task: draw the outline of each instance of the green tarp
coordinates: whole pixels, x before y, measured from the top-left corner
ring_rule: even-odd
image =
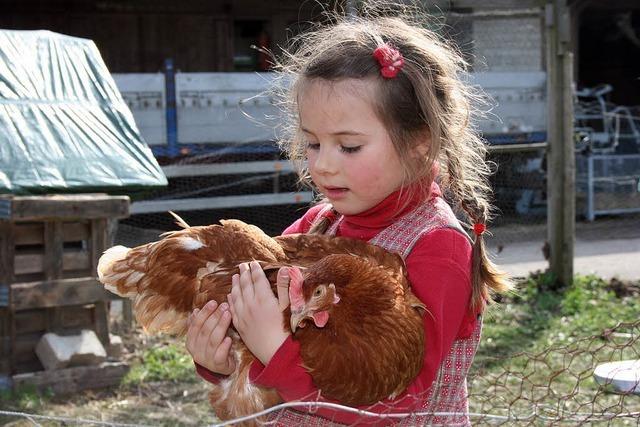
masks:
[[[166,185],[167,181],[151,151],[142,139],[129,109],[122,98],[94,43],[89,40],[61,35],[47,31],[18,31],[0,30],[0,193],[76,192],[86,190],[125,188]]]

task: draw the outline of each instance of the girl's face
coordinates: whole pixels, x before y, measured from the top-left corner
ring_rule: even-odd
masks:
[[[328,82],[320,80],[313,80],[306,83],[298,98],[301,131],[306,139],[308,166],[313,182],[340,214],[353,215],[363,212],[379,203],[403,185],[403,167],[386,128],[376,115],[369,100],[373,99],[375,86],[371,81],[352,79],[346,79],[338,82]]]

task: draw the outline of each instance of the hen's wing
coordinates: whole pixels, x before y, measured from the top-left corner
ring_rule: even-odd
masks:
[[[350,238],[310,234],[290,234],[273,238],[282,248],[287,258],[288,259],[300,265],[310,265],[314,263],[328,255],[335,254],[352,254],[389,269],[404,274],[405,268],[404,263],[401,257],[382,248],[363,241]]]
[[[160,331],[181,334],[186,331],[186,317],[194,308],[200,307],[212,299],[222,303],[230,291],[231,275],[237,272],[238,263],[254,260],[276,263],[285,257],[282,247],[258,228],[236,220],[228,220],[219,225],[192,227],[164,234],[162,240],[131,249],[119,245],[106,251],[99,261],[98,270],[99,279],[109,291],[134,300],[137,320],[150,332]]]

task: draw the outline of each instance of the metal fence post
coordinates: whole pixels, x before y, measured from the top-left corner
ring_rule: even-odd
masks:
[[[594,208],[594,159],[592,154],[588,152],[587,157],[587,184],[588,188],[587,195],[587,217],[588,221],[594,221],[595,217]]]
[[[165,68],[164,72],[165,76],[166,108],[166,115],[167,149],[169,157],[176,157],[179,153],[177,134],[177,110],[176,95],[175,72],[173,60],[174,59],[168,58],[165,61]]]

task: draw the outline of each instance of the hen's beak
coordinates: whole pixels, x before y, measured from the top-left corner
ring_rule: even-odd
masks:
[[[306,307],[303,307],[299,309],[294,311],[292,310],[291,312],[290,323],[292,333],[296,333],[295,332],[299,325],[301,321],[307,317],[307,312]]]

